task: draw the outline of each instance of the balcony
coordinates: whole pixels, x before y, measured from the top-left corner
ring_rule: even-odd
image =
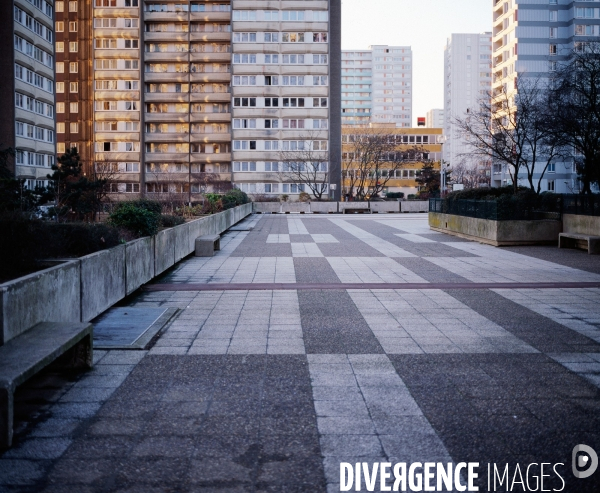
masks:
[[[207,153],[209,154],[201,153],[192,153],[191,155],[190,162],[195,163],[224,163],[231,162],[232,158],[231,153]]]
[[[208,123],[215,122],[213,123],[226,122],[231,122],[231,113],[202,113],[192,112],[191,117],[191,123]]]
[[[145,112],[145,121],[149,123],[157,122],[160,123],[165,122],[169,122],[182,123],[189,122],[189,113],[164,112],[158,113],[153,113]]]
[[[195,62],[200,62],[213,63],[220,62],[231,63],[231,53],[208,52],[190,51],[190,61]]]
[[[189,73],[185,72],[145,72],[145,82],[152,83],[162,83],[160,82],[169,83],[184,83],[189,81]]]
[[[178,103],[182,102],[186,103],[189,102],[189,93],[163,92],[148,92],[150,93],[145,93],[144,98],[145,102],[150,103],[160,102],[161,103]]]
[[[222,42],[231,43],[231,32],[199,32],[190,32],[190,40],[193,42],[205,42],[209,43],[216,42]]]
[[[190,96],[192,102],[196,102],[200,103],[205,102],[218,102],[229,103],[231,100],[231,93],[191,93]]]
[[[220,82],[229,83],[231,79],[231,72],[192,72],[190,78],[191,82],[201,82],[205,83],[216,82]]]
[[[224,12],[218,11],[216,12],[190,12],[190,21],[213,23],[231,23],[231,12]]]
[[[146,143],[162,142],[183,143],[188,143],[188,134],[182,133],[174,133],[168,132],[164,133],[156,132],[146,132],[144,135]]]
[[[138,121],[140,120],[140,111],[95,111],[94,116],[95,121]]]
[[[144,37],[144,42],[188,42],[188,33],[180,31],[151,31],[149,32],[145,32]]]
[[[114,91],[102,90],[96,90],[94,93],[94,100],[111,101],[140,101],[140,91],[122,91],[118,90]]]
[[[190,142],[195,143],[225,143],[230,142],[232,138],[229,132],[223,133],[194,133],[190,135]]]
[[[144,52],[144,60],[146,63],[159,62],[175,63],[180,62],[188,62],[189,60],[188,52]]]
[[[100,142],[104,141],[123,142],[138,142],[140,139],[140,132],[94,132],[94,140]]]

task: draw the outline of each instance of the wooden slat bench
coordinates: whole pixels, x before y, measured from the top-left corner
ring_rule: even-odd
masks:
[[[587,249],[588,254],[600,254],[600,236],[589,235],[573,233],[559,233],[559,248],[576,248]]]
[[[74,368],[91,368],[93,356],[93,326],[89,323],[59,322],[42,322],[10,340],[0,347],[0,448],[11,447],[13,434],[14,393],[17,387],[60,357],[64,366]]]
[[[214,235],[204,235],[196,238],[195,243],[195,257],[210,257],[214,256],[214,252],[220,250],[220,235],[216,234]]]

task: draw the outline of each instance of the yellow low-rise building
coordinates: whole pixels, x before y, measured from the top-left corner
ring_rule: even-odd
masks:
[[[439,170],[442,157],[442,128],[402,128],[387,124],[371,124],[367,126],[347,125],[342,126],[342,196],[347,198],[357,196],[357,180],[363,182],[363,187],[367,195],[375,189],[379,188],[381,197],[390,192],[403,192],[406,196],[419,192],[419,186],[416,180],[418,171],[422,169],[425,163],[433,163],[435,168]],[[362,142],[371,139],[377,139],[386,148],[379,154],[372,149],[368,151],[374,154],[377,161],[376,165],[366,163],[367,160],[360,158]],[[386,160],[387,155],[392,159]]]

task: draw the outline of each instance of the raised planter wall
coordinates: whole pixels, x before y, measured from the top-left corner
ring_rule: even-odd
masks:
[[[253,212],[250,203],[220,213],[204,217],[160,232],[156,236],[143,238],[77,259],[67,261],[61,264],[0,285],[0,346],[40,322],[88,322],[138,288],[194,251],[194,241],[196,237],[205,234],[220,234]]]
[[[428,201],[385,201],[363,202],[332,202],[326,201],[322,202],[314,201],[304,203],[300,202],[254,202],[253,205],[255,213],[282,213],[343,213],[345,209],[362,209],[369,208],[372,212],[383,213],[418,212],[428,212]]]
[[[497,246],[524,245],[557,243],[559,233],[562,231],[562,222],[557,220],[517,221],[498,221],[446,214],[433,212],[429,212],[429,226],[433,230],[450,234]]]
[[[600,236],[600,216],[577,215],[571,214],[562,214],[563,228],[563,232],[568,233],[573,233],[596,236]]]

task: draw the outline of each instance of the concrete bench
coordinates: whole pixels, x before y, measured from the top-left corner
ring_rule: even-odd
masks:
[[[559,248],[576,248],[587,249],[588,254],[600,254],[600,236],[596,236],[573,233],[559,233]]]
[[[195,243],[195,257],[210,257],[214,256],[214,252],[220,250],[220,235],[216,234],[217,235],[204,235],[196,238]]]
[[[93,326],[89,323],[59,322],[48,323],[44,322],[36,325],[30,329],[5,343],[0,349],[0,448],[7,448],[11,446],[13,437],[14,393],[17,387],[51,363],[60,358],[60,363],[66,367],[75,368],[91,368],[93,356]]]
[[[344,208],[343,212],[344,214],[351,213],[371,213],[371,209],[369,208]]]

